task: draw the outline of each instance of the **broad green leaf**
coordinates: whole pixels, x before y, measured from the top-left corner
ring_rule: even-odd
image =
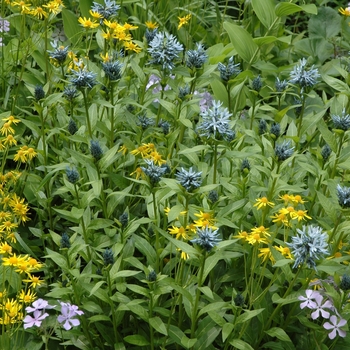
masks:
[[[222,328],[222,341],[225,342],[225,340],[229,337],[232,332],[234,328],[234,325],[231,323],[225,323]]]
[[[329,7],[319,7],[318,13],[316,16],[312,16],[309,21],[308,29],[309,37],[322,37],[325,39],[330,39],[336,36],[340,33],[341,29],[341,24],[343,20],[339,15],[338,11]]]
[[[62,13],[64,32],[68,39],[75,45],[77,44],[80,39],[82,35],[83,29],[79,24],[78,19],[75,15],[74,13],[69,10],[64,8],[63,10],[62,8]]]
[[[196,339],[193,340],[195,341],[191,343],[190,346],[184,345],[189,343],[185,340],[184,342],[181,341],[185,338],[187,338],[188,339],[181,329],[173,325],[170,325],[169,328],[169,338],[171,339],[178,344],[182,346],[186,346],[183,348],[188,349],[195,343]]]
[[[249,344],[240,339],[235,339],[231,341],[230,340],[230,344],[236,348],[240,350],[254,350]]]
[[[275,10],[275,14],[279,17],[286,16],[299,12],[304,11],[311,14],[317,14],[317,7],[313,4],[300,6],[292,3],[282,2],[281,2],[276,5]]]
[[[167,336],[168,334],[167,330],[165,325],[161,319],[161,318],[156,316],[149,319],[149,322],[152,327],[158,332],[162,334]]]
[[[101,281],[97,282],[91,290],[89,296],[89,297],[95,294],[95,293],[102,285],[106,283],[105,281]]]
[[[55,262],[57,266],[58,266],[66,270],[68,270],[68,267],[67,262],[65,257],[58,253],[49,249],[50,248],[46,248],[48,255],[45,256],[45,258],[49,258]]]
[[[272,337],[276,337],[280,340],[284,341],[291,342],[291,340],[290,338],[284,330],[278,327],[274,327],[264,332],[268,334],[268,335]]]
[[[259,308],[261,309],[253,310],[247,310],[237,318],[236,323],[236,324],[241,323],[243,323],[247,321],[261,313],[263,310],[264,312],[264,308]]]
[[[235,24],[227,22],[224,22],[224,28],[228,33],[232,44],[240,57],[245,61],[250,64],[254,63],[259,59],[260,53],[258,45],[254,42],[252,37],[250,33],[249,33],[243,28]]]
[[[199,311],[198,316],[202,315],[205,313],[211,312],[213,311],[217,311],[225,309],[229,307],[227,302],[214,302],[209,304],[204,307]]]
[[[350,89],[348,85],[344,82],[336,78],[326,75],[322,75],[322,79],[331,87],[335,90],[343,93],[349,96],[350,94]]]
[[[96,322],[102,321],[107,322],[105,321],[109,322],[111,321],[110,317],[106,315],[95,315],[91,317],[90,316],[89,320],[91,323]]]
[[[125,342],[126,342],[133,345],[142,346],[146,346],[150,345],[149,341],[144,337],[141,335],[131,335],[123,338]]]
[[[325,196],[320,192],[317,192],[317,196],[319,200],[319,202],[323,208],[328,218],[329,218],[334,222],[338,221],[337,220],[337,207],[333,204],[331,200]]]
[[[325,141],[330,147],[333,152],[337,152],[337,143],[335,135],[330,131],[329,131],[328,127],[322,118],[317,124],[318,128],[321,133],[323,138]]]
[[[216,79],[213,78],[210,83],[215,99],[220,101],[223,102],[223,106],[228,107],[228,95],[227,90],[225,86],[220,80]]]
[[[125,305],[128,309],[145,321],[146,321],[147,323],[149,318],[148,313],[145,308],[138,304],[136,300],[134,300],[129,303]]]
[[[275,9],[275,1],[273,0],[251,0],[252,5],[253,9],[261,23],[268,29],[269,29],[274,22],[276,18]]]

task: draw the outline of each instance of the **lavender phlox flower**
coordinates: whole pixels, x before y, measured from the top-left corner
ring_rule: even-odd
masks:
[[[113,16],[117,14],[117,12],[120,8],[120,6],[116,4],[116,1],[112,0],[105,0],[105,6],[102,5],[102,4],[95,2],[93,2],[93,6],[91,7],[91,11],[96,12],[103,16],[104,19],[108,19]]]
[[[317,80],[320,76],[320,75],[317,68],[314,68],[314,64],[308,71],[306,68],[307,60],[303,57],[299,62],[293,69],[290,73],[290,80],[289,82],[293,84],[298,84],[301,88],[310,87],[311,87],[316,84]]]
[[[215,138],[218,136],[224,139],[230,128],[230,124],[229,124],[231,113],[229,113],[228,109],[222,107],[222,102],[213,100],[213,106],[201,113],[202,118],[202,122],[198,125],[197,130],[201,136],[209,138],[212,136]]]
[[[202,172],[197,172],[192,169],[192,167],[188,170],[183,169],[185,168],[181,168],[181,170],[177,172],[176,177],[177,181],[179,181],[182,186],[189,192],[201,186],[202,180],[201,181],[201,176]]]
[[[337,187],[337,191],[338,201],[341,207],[345,208],[349,208],[350,206],[350,187],[342,186],[341,187],[338,183]]]
[[[0,32],[9,32],[10,28],[10,22],[5,19],[4,19],[0,17]]]
[[[315,311],[311,313],[312,320],[313,319],[317,319],[320,315],[324,318],[327,319],[330,317],[330,313],[324,309],[333,309],[333,303],[329,300],[328,300],[322,304],[323,300],[323,296],[320,294],[318,295],[316,295],[315,298],[316,307],[314,307]]]
[[[40,327],[42,322],[45,318],[49,316],[49,314],[47,313],[43,313],[43,311],[41,310],[35,310],[33,314],[33,318],[31,315],[27,315],[23,320],[24,324],[24,329],[30,328],[34,326],[39,327]]]
[[[338,323],[338,318],[334,315],[332,315],[329,320],[331,321],[329,322],[325,322],[323,326],[326,330],[332,330],[328,335],[328,336],[331,340],[332,339],[336,338],[337,332],[340,337],[344,337],[346,336],[346,332],[339,328],[345,326],[347,323],[348,322],[344,319],[340,318]]]
[[[163,66],[161,68],[171,70],[175,67],[174,60],[179,57],[179,53],[183,50],[183,46],[179,43],[177,39],[174,35],[163,32],[160,32],[155,35],[153,39],[149,44],[149,48],[147,49],[150,54],[152,58],[150,62],[152,64],[159,64]]]
[[[308,290],[305,291],[306,297],[302,296],[300,296],[299,295],[298,300],[303,301],[300,305],[300,308],[303,309],[306,307],[310,309],[314,309],[318,306],[317,305],[315,301],[315,298],[320,296],[322,297],[320,293],[317,291],[308,289]]]
[[[75,71],[75,69],[71,70],[72,75],[73,75],[70,79],[70,81],[75,87],[80,88],[85,88],[87,87],[92,88],[96,83],[96,75],[98,74],[88,71],[86,67],[81,68],[82,66],[82,62],[77,63],[78,67]]]
[[[218,71],[219,69],[221,79],[226,82],[230,80],[233,76],[234,77],[240,73],[241,71],[239,67],[240,65],[239,63],[235,64],[234,63],[234,58],[233,56],[229,58],[227,65],[224,64],[220,62],[218,64]]]
[[[202,44],[197,42],[196,46],[198,47],[194,50],[188,50],[186,53],[187,58],[186,60],[186,64],[189,68],[193,69],[194,68],[201,68],[204,64],[208,58],[208,56]]]
[[[57,319],[59,323],[64,323],[62,327],[66,330],[70,330],[73,326],[78,326],[80,323],[80,321],[74,317],[84,314],[84,312],[78,309],[77,305],[72,305],[69,303],[60,302],[61,306],[61,315],[59,315]]]
[[[37,311],[38,310],[42,310],[55,308],[56,306],[49,305],[47,301],[43,299],[40,298],[38,299],[32,303],[32,306],[29,306],[25,309],[28,313]]]
[[[152,93],[155,94],[156,94],[162,91],[167,91],[171,89],[171,87],[167,84],[163,89],[160,83],[161,82],[161,78],[154,74],[151,74],[148,81],[146,86],[146,90],[147,90],[153,87]],[[176,77],[173,75],[168,76],[172,79],[173,79]],[[153,102],[159,102],[159,99],[154,99]]]
[[[163,167],[159,166],[156,165],[152,159],[144,159],[147,165],[147,167],[145,167],[141,166],[142,171],[149,177],[151,183],[154,184],[158,183],[163,175],[166,173],[167,169]]]
[[[350,129],[350,115],[345,113],[347,112],[345,110],[344,108],[341,115],[331,115],[332,120],[334,124],[335,129],[340,129],[344,131],[346,131]]]
[[[194,91],[194,95],[198,95],[201,99],[199,103],[200,111],[200,113],[204,113],[205,111],[213,106],[213,101],[214,101],[213,97],[210,93],[206,91],[202,93],[198,92],[199,91]]]
[[[205,226],[207,227],[202,228],[198,227],[196,231],[197,237],[191,240],[191,242],[197,244],[207,251],[208,252],[210,252],[212,248],[213,248],[221,241],[219,237],[218,236],[218,229],[215,230],[214,231],[212,227]]]
[[[287,244],[291,251],[295,259],[294,268],[305,263],[309,266],[308,267],[316,269],[316,261],[324,257],[325,256],[329,255],[328,246],[328,237],[327,233],[323,232],[321,227],[311,225],[309,226],[305,226],[301,229],[297,229],[298,234],[292,238],[292,242]]]

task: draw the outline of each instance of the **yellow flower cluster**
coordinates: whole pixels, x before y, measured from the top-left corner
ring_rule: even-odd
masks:
[[[203,228],[208,227],[214,230],[218,228],[214,226],[215,220],[212,213],[208,213],[200,211],[201,212],[194,214],[198,219],[191,223],[186,225],[186,227],[178,225],[172,225],[168,230],[170,234],[175,235],[177,240],[182,240],[187,241],[191,239],[196,232],[197,228]],[[189,258],[188,254],[181,252],[181,258],[186,260]],[[168,207],[164,209],[167,216],[171,208]],[[181,211],[180,215],[184,216],[188,213],[186,211]],[[175,220],[179,221],[179,217]]]
[[[123,45],[126,50],[131,51],[138,53],[142,51],[141,47],[132,41],[133,39],[130,31],[138,28],[139,27],[128,23],[121,24],[115,21],[111,21],[106,19],[101,23],[102,16],[98,13],[90,10],[90,14],[92,18],[80,17],[78,20],[81,26],[82,26],[88,30],[90,29],[94,29],[100,26],[100,22],[103,28],[102,33],[103,38],[108,42],[112,43],[116,38]]]
[[[13,269],[14,272],[20,275],[20,277],[24,283],[30,283],[30,286],[26,286],[17,293],[16,298],[11,298],[7,297],[7,292],[5,289],[0,292],[0,324],[9,325],[23,321],[23,312],[26,304],[30,304],[37,299],[34,289],[44,283],[39,277],[33,275],[32,273],[38,271],[43,265],[34,258],[27,255],[17,255],[12,252],[12,247],[8,245],[9,244],[5,242],[0,244],[0,253],[2,255],[2,263],[3,269]],[[27,277],[22,279],[22,274]]]
[[[193,15],[189,14],[183,17],[178,17],[179,22],[178,27],[178,31],[183,25],[188,24],[188,23],[192,16]]]
[[[15,118],[14,116],[10,115],[9,117],[1,119],[4,123],[0,129],[0,134],[5,137],[0,139],[0,151],[8,151],[9,147],[15,146],[17,145],[17,141],[15,137],[15,130],[12,126],[17,126],[17,124],[21,122],[20,120]],[[25,163],[31,161],[37,154],[34,148],[26,146],[21,146],[17,152],[14,157],[14,161],[19,162]]]
[[[9,4],[14,8],[19,10],[21,14],[25,14],[30,15],[37,18],[41,20],[47,18],[51,13],[55,16],[61,12],[64,7],[63,1],[61,0],[52,0],[48,2],[47,3],[40,6],[32,6],[32,4],[28,2],[22,1],[8,1]]]
[[[285,194],[279,198],[284,201],[285,207],[278,210],[278,212],[271,216],[272,222],[277,223],[283,224],[284,226],[291,227],[291,220],[296,220],[299,222],[304,221],[312,219],[307,213],[307,211],[296,207],[300,204],[304,204],[305,202],[300,195],[293,195]]]

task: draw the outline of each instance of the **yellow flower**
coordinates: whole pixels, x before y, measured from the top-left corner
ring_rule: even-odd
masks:
[[[38,270],[43,267],[43,264],[39,262],[34,258],[29,258],[28,260],[28,264],[32,269],[37,270]]]
[[[189,23],[188,22],[191,18],[191,14],[189,14],[183,17],[178,17],[179,21],[178,30],[184,25]]]
[[[51,1],[45,5],[42,6],[46,8],[47,8],[49,12],[54,14],[55,15],[56,15],[61,12],[61,7],[64,7],[63,4],[57,1],[53,0],[54,1]]]
[[[200,211],[199,215],[198,213],[193,214],[197,217],[198,217],[198,220],[195,220],[194,223],[196,227],[207,227],[205,226],[211,227],[215,229],[214,226],[216,220],[213,218],[213,214],[211,213],[205,213],[201,211]]]
[[[3,135],[7,136],[9,134],[14,134],[15,132],[15,131],[11,126],[11,122],[5,122],[0,130],[0,133]]]
[[[262,208],[268,207],[266,206],[272,207],[276,204],[273,203],[268,201],[267,197],[262,197],[257,199],[256,200],[257,203],[254,204],[254,207],[257,207],[258,210]]]
[[[293,217],[293,215],[295,214],[293,214],[295,211],[294,207],[290,206],[289,207],[280,209],[279,212],[280,213],[287,215],[289,215],[292,219]]]
[[[123,154],[125,156],[128,150],[126,146],[124,145],[120,146],[120,147],[118,151],[118,152]]]
[[[350,15],[350,7],[344,8],[342,8],[342,7],[337,10],[343,15],[347,17],[349,17]]]
[[[124,46],[126,50],[130,51],[134,51],[136,53],[140,53],[142,50],[142,48],[136,44],[131,41],[126,41],[125,43],[124,41]]]
[[[29,273],[29,279],[23,280],[23,282],[30,283],[32,288],[36,288],[36,286],[40,286],[45,283],[44,282],[43,280],[40,280],[40,278],[36,276],[30,275]]]
[[[136,175],[136,180],[137,180],[144,174],[142,169],[140,168],[142,167],[137,167],[139,168],[135,168],[137,169],[129,175],[131,176]]]
[[[21,262],[16,265],[17,269],[15,269],[15,271],[21,274],[23,273],[30,274],[30,273],[33,269],[29,266],[28,261],[23,261]]]
[[[248,241],[248,237],[249,237],[248,233],[245,231],[241,231],[235,236],[233,236],[233,238],[237,238],[246,240],[247,241]]]
[[[261,233],[258,232],[254,233],[252,232],[247,238],[248,243],[254,245],[252,244],[259,243],[257,244],[262,243],[266,244],[268,243],[266,239],[266,238],[261,236]]]
[[[9,256],[12,252],[12,247],[6,242],[2,242],[4,243],[0,243],[0,254],[4,255],[9,254]]]
[[[293,195],[292,202],[299,204],[297,203],[303,204],[307,201],[304,201],[300,195],[295,195],[294,197]]]
[[[12,6],[16,6],[20,7],[21,12],[22,14],[27,13],[31,12],[30,11],[30,8],[31,4],[29,3],[26,4],[25,1],[18,1],[20,2],[15,2],[11,3]]]
[[[285,257],[289,259],[292,259],[292,257],[289,247],[284,247],[280,245],[281,246],[274,246],[274,248],[278,251]]]
[[[27,160],[27,156],[25,151],[21,149],[19,149],[15,155],[14,157],[14,161],[16,162],[21,161],[23,163],[25,163]]]
[[[30,147],[28,148],[27,148],[26,152],[25,150],[27,157],[28,155],[29,160],[33,160],[32,159],[37,156],[37,152],[35,152],[34,148]]]
[[[16,125],[20,122],[22,122],[18,119],[15,119],[15,117],[11,115],[9,117],[1,119],[4,120],[2,121],[9,122],[10,124],[14,123],[12,124]]]
[[[91,18],[86,19],[86,17],[82,18],[83,17],[79,17],[78,21],[84,28],[89,29],[97,28],[99,25],[100,24],[95,21],[90,19]]]
[[[103,30],[102,33],[102,37],[107,40],[111,40],[113,38],[112,34],[109,29],[105,32]]]
[[[130,41],[132,40],[132,36],[131,35],[126,33],[123,31],[117,31],[113,34],[113,38],[117,39],[121,41],[126,41],[124,42]]]
[[[294,198],[294,196],[293,195],[285,194],[281,196],[279,196],[281,200],[283,200],[285,203],[286,206],[287,204],[293,202]]]
[[[180,257],[182,260],[188,260],[189,258],[189,254],[186,253],[177,248],[178,249],[176,250],[181,252]]]
[[[145,24],[147,28],[153,30],[157,28],[158,28],[158,24],[155,22],[150,21],[146,21]]]
[[[89,12],[92,17],[97,20],[98,19],[102,19],[103,17],[103,15],[98,12],[97,12],[90,10]]]
[[[35,292],[30,290],[30,288],[26,293],[26,291],[22,289],[18,296],[18,300],[21,302],[26,303],[24,304],[29,304],[33,303],[36,299],[36,294]]]
[[[112,30],[112,34],[113,33],[117,31],[123,31],[125,30],[124,27],[119,24],[120,23],[110,21],[109,22],[106,18],[103,22],[106,26]]]
[[[273,219],[272,222],[279,223],[281,223],[286,226],[290,226],[288,219],[288,217],[285,213],[278,211],[280,212],[276,213],[272,216],[269,217]]]
[[[46,18],[48,17],[48,13],[41,7],[39,6],[30,11],[30,15],[31,14],[39,19]]]
[[[292,219],[298,219],[298,222],[308,219],[312,219],[311,217],[307,215],[307,210],[297,210],[292,212],[291,211],[290,215]]]
[[[265,236],[271,236],[269,232],[268,233],[268,228],[266,228],[263,226],[258,226],[260,227],[255,227],[255,228],[251,230],[251,234],[257,234],[255,233],[262,234]]]
[[[179,239],[181,238],[187,240],[191,239],[190,238],[187,233],[185,228],[182,225],[180,228],[173,226],[171,226],[173,227],[168,229],[170,234],[175,235],[176,235],[176,239],[180,240]]]
[[[149,158],[152,159],[154,163],[159,165],[160,167],[161,165],[166,163],[166,160],[162,159],[162,156],[156,151],[154,151],[150,153]]]
[[[131,150],[131,154],[136,155],[141,154],[142,158],[147,158],[150,154],[152,152],[156,150],[155,145],[152,143],[147,143],[149,144],[144,144],[136,149],[132,151]]]
[[[17,141],[14,137],[14,136],[10,134],[3,140],[3,144],[7,146],[7,145],[11,147],[11,146],[16,145],[17,145]]]
[[[125,23],[123,26],[124,29],[127,30],[134,30],[138,28],[139,27],[131,24]]]
[[[19,255],[18,257],[15,253],[9,257],[3,257],[2,260],[2,265],[5,266],[13,266],[17,267],[17,265],[21,263],[27,259],[27,256],[23,256]]]
[[[18,224],[10,221],[11,220],[6,220],[8,221],[3,221],[1,225],[0,226],[0,232],[5,232],[3,231],[9,232],[18,227]]]
[[[259,248],[259,252],[258,257],[264,258],[263,259],[263,263],[264,262],[268,259],[273,263],[275,263],[275,260],[273,256],[272,255],[270,248]]]

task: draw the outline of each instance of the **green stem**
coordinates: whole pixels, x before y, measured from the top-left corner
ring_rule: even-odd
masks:
[[[86,116],[88,131],[90,139],[92,139],[92,133],[91,122],[89,116],[88,103],[87,98],[87,94],[86,89],[82,89],[82,91],[84,102]]]
[[[213,170],[214,174],[213,172],[213,184],[216,184],[217,176],[217,159],[218,161],[217,156],[218,144],[215,140],[214,151],[214,155],[213,159],[214,159]]]

